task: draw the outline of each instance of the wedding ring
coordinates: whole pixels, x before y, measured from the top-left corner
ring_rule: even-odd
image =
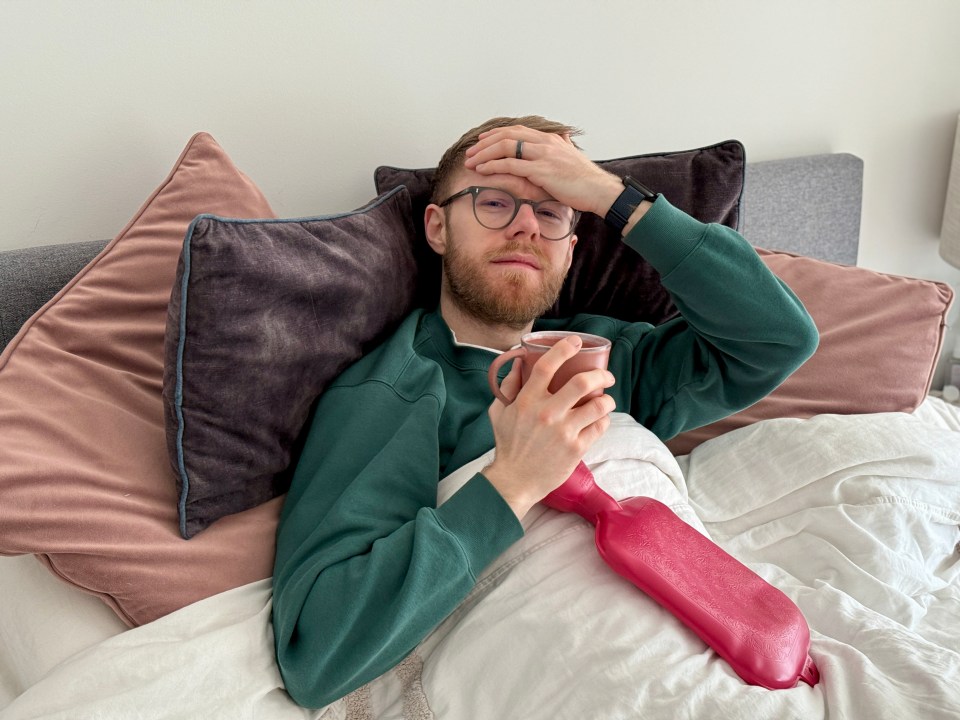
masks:
[[[516,145],[516,149],[515,154],[516,159],[522,159],[522,148],[523,142],[522,140],[518,140]]]

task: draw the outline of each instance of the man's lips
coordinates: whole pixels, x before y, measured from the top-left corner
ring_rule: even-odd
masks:
[[[491,263],[505,265],[514,265],[525,266],[537,270],[541,270],[541,265],[534,255],[523,254],[507,254],[493,259]]]

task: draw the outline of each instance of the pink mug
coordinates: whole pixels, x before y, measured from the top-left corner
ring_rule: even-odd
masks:
[[[539,331],[524,335],[519,346],[503,353],[492,362],[488,371],[488,379],[491,390],[498,399],[507,406],[513,401],[504,395],[499,386],[497,374],[502,365],[512,359],[519,358],[521,365],[521,382],[526,383],[537,360],[558,342],[569,336],[581,337],[582,345],[578,353],[562,364],[555,374],[548,388],[549,392],[555,393],[576,374],[584,371],[607,368],[611,346],[610,340],[596,335],[564,331]],[[604,391],[600,389],[584,397],[577,405],[581,405],[593,397],[599,397]]]

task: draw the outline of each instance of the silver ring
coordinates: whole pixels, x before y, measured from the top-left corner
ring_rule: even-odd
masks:
[[[523,142],[522,140],[518,140],[516,145],[516,149],[515,154],[516,159],[522,159],[522,148]]]

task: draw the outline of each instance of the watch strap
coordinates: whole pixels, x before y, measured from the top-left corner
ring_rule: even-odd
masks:
[[[623,179],[624,189],[611,206],[604,219],[606,224],[621,233],[634,211],[645,199],[653,203],[658,195],[628,175]]]

